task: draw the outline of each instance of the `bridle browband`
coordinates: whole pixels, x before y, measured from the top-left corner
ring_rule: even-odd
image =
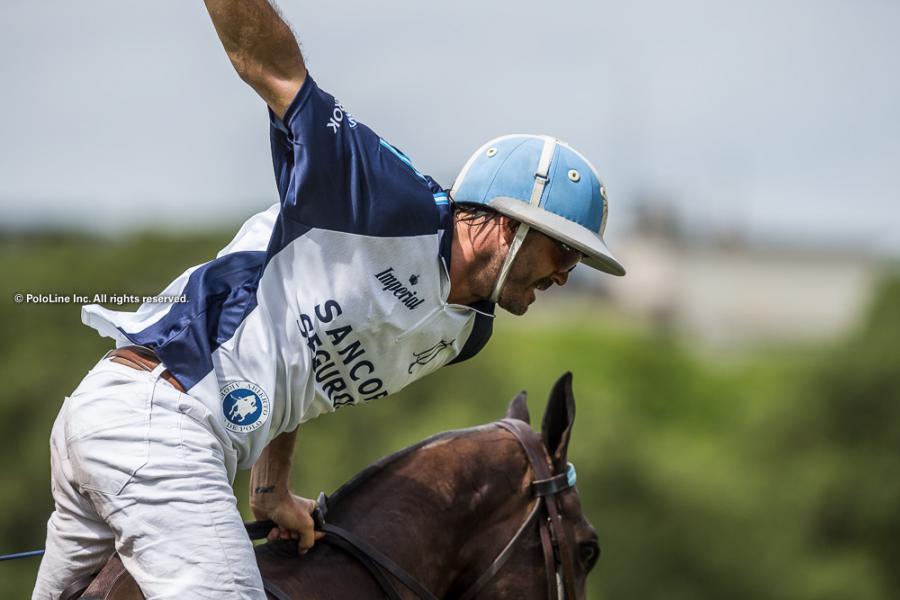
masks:
[[[547,579],[547,599],[552,600],[576,600],[574,564],[563,526],[557,495],[574,485],[574,468],[570,465],[566,473],[553,475],[549,454],[539,435],[524,421],[507,418],[493,424],[512,433],[524,451],[534,474],[534,480],[530,487],[534,496],[534,503],[525,519],[512,537],[488,567],[458,599],[472,600],[496,575],[512,555],[517,542],[537,519]],[[439,600],[423,584],[379,550],[350,531],[324,521],[327,510],[327,497],[320,493],[315,515],[316,529],[327,534],[322,541],[331,544],[353,556],[368,570],[390,600],[402,600],[388,574],[401,583],[422,600]],[[267,521],[247,525],[251,538],[264,537],[275,524]],[[287,596],[279,589],[264,579],[265,590],[279,600],[287,600]]]

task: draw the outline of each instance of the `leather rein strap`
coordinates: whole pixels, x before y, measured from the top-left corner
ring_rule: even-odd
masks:
[[[326,523],[321,529],[326,533],[326,540],[354,556],[363,563],[378,581],[385,592],[392,600],[400,598],[393,586],[378,569],[373,567],[370,563],[377,565],[392,575],[418,597],[428,600],[439,600],[427,588],[394,561],[361,538],[342,528]]]
[[[458,599],[472,600],[491,580],[512,556],[516,543],[534,522],[538,521],[547,579],[548,600],[575,600],[574,568],[557,501],[556,495],[571,486],[567,474],[552,475],[549,455],[539,436],[524,422],[512,419],[503,419],[495,424],[513,434],[525,452],[535,477],[531,487],[535,497],[534,503],[522,524],[486,570]],[[321,493],[316,512],[316,528],[326,533],[325,542],[330,543],[358,559],[379,584],[390,600],[400,600],[399,594],[385,574],[385,570],[422,600],[439,600],[424,585],[391,559],[355,534],[337,526],[325,523],[324,518],[327,511],[327,498]],[[246,524],[252,539],[264,537],[275,524],[269,521]],[[280,600],[282,596],[268,581],[264,581],[267,591]],[[558,567],[562,568],[561,576]]]

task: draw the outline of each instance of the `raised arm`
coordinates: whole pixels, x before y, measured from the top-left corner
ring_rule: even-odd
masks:
[[[229,58],[242,80],[249,84],[266,102],[278,117],[282,117],[304,81],[307,73],[297,40],[290,28],[273,5],[267,0],[205,0],[206,6],[219,37]]]

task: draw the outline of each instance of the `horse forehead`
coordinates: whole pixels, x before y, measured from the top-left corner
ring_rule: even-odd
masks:
[[[560,508],[563,519],[570,522],[578,535],[579,538],[583,537],[587,538],[596,536],[593,526],[587,519],[583,511],[579,496],[575,488],[570,488],[560,494]]]

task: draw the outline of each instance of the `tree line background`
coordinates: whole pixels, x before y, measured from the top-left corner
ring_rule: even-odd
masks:
[[[572,370],[578,412],[569,457],[578,467],[578,486],[587,517],[598,531],[604,554],[588,582],[589,598],[686,599],[887,600],[900,595],[900,348],[900,277],[887,277],[858,328],[843,339],[814,346],[768,346],[722,354],[696,347],[690,340],[620,316],[593,298],[570,297],[518,320],[501,312],[490,344],[476,359],[442,370],[393,397],[317,419],[302,427],[295,463],[294,491],[309,497],[332,490],[371,461],[436,432],[488,422],[502,416],[509,399],[521,389],[529,390],[532,415],[541,415],[551,385],[562,372]],[[4,450],[0,455],[0,554],[43,547],[46,520],[51,511],[48,438],[52,423],[64,398],[113,343],[80,324],[80,306],[15,304],[14,293],[155,294],[187,266],[206,261],[231,238],[229,234],[182,236],[141,235],[115,240],[59,234],[5,236],[0,241],[0,383],[0,429]],[[0,563],[0,598],[29,598],[39,560]],[[248,520],[245,472],[236,481],[236,494]]]

